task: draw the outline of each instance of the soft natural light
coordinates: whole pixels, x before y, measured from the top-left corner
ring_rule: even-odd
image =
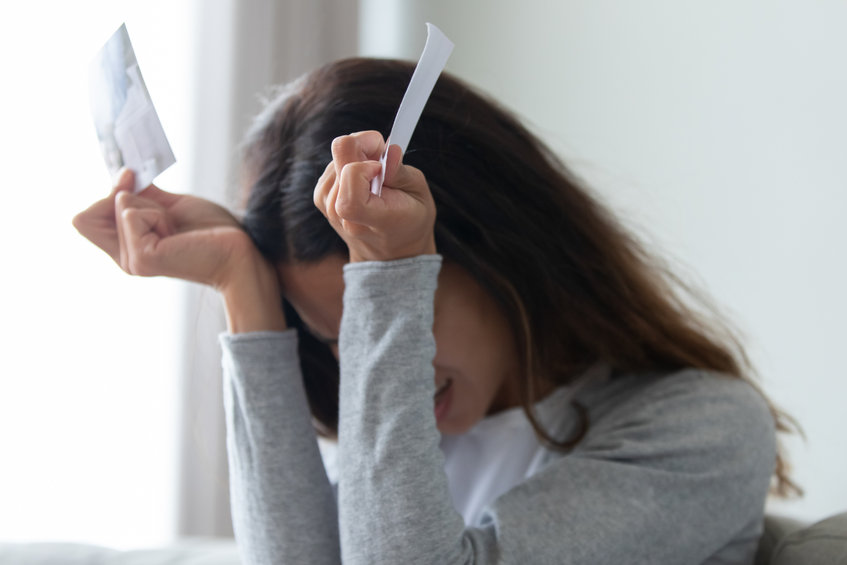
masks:
[[[141,280],[124,275],[108,257],[76,233],[70,222],[74,214],[108,193],[110,185],[91,122],[87,91],[87,66],[97,48],[125,21],[149,90],[178,160],[177,165],[158,179],[161,186],[179,191],[186,174],[179,158],[187,153],[191,3],[161,1],[6,2],[0,9],[0,67],[3,73],[3,103],[0,108],[5,213],[0,229],[3,244],[2,407],[0,411],[0,541],[74,541],[124,547],[162,543],[174,537],[179,347],[180,284],[166,280]]]

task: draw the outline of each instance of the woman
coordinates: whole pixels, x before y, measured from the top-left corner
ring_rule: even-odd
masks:
[[[133,274],[175,276],[212,285],[222,293],[230,331],[223,337],[234,525],[245,563],[751,563],[761,529],[764,500],[772,477],[781,492],[791,488],[773,434],[786,424],[748,381],[746,358],[731,336],[687,307],[674,291],[679,288],[535,137],[506,112],[446,74],[438,82],[405,155],[391,147],[382,197],[369,194],[387,131],[412,71],[410,64],[352,58],[322,67],[279,92],[257,119],[245,145],[247,209],[242,226],[224,209],[195,198],[168,194],[154,187],[132,196],[131,173],[124,173],[112,195],[76,217],[75,226]],[[313,428],[320,434],[338,440],[338,478],[327,480]]]

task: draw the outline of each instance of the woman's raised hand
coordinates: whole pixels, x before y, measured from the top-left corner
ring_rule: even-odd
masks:
[[[280,307],[276,316],[274,305],[279,306],[279,290],[275,270],[261,255],[235,218],[225,209],[209,201],[196,197],[165,192],[152,185],[137,194],[132,193],[134,174],[124,169],[109,197],[97,202],[74,218],[73,223],[80,233],[106,252],[127,273],[143,276],[169,276],[213,286],[223,294],[232,331],[243,331],[281,329],[284,325]]]
[[[391,146],[388,153],[383,191],[380,198],[370,192],[371,180],[380,173],[379,159],[386,146],[380,132],[366,131],[336,138],[332,144],[333,160],[318,181],[314,194],[314,202],[347,244],[351,262],[374,260],[383,261],[435,253],[434,226],[436,210],[426,179],[421,171],[401,163],[402,156],[398,146]]]
[[[136,195],[131,192],[134,176],[130,170],[123,170],[111,194],[75,217],[73,223],[80,233],[108,253],[123,270],[133,275],[148,276],[164,275],[206,284],[218,288],[225,285],[235,258],[251,251],[252,244],[233,216],[220,206],[199,198],[165,192],[152,185]]]

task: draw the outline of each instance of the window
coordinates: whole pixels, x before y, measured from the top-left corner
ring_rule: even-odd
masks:
[[[124,275],[107,256],[77,234],[70,223],[73,215],[108,193],[109,183],[89,113],[87,71],[92,55],[121,23],[126,21],[144,77],[179,162],[158,179],[161,186],[174,188],[185,185],[179,156],[186,154],[191,31],[190,2],[89,0],[73,3],[58,1],[9,4],[0,8],[0,68],[4,73],[0,142],[3,157],[4,213],[0,228],[3,253],[2,298],[2,409],[0,413],[0,446],[3,463],[0,473],[0,529],[3,541],[74,541],[124,547],[168,542],[175,530],[178,422],[180,283],[164,279],[142,280]]]

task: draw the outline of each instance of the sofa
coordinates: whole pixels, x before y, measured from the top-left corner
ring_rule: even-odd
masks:
[[[791,518],[775,516],[766,516],[764,532],[760,541],[754,565],[847,565],[847,511],[830,517],[810,525]]]
[[[166,548],[126,551],[84,545],[51,543],[23,544],[0,544],[0,565],[240,565],[235,544],[232,540],[195,539],[183,541]],[[847,565],[847,511],[810,525],[790,518],[774,516],[766,516],[764,533],[761,539],[754,565]]]

